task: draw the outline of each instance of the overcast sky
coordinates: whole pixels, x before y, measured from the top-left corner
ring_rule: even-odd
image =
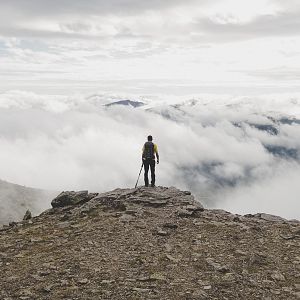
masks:
[[[271,86],[282,89],[297,89],[300,79],[300,2],[296,0],[283,1],[275,0],[150,0],[30,0],[0,0],[0,69],[1,91],[11,88],[20,89],[29,85],[33,87],[43,84],[61,85],[63,80],[70,82],[95,82],[91,85],[97,87],[99,81],[116,80],[132,80],[142,82],[153,80],[160,83],[167,82],[173,84],[197,85],[219,87],[234,86],[238,87]],[[66,86],[64,93],[71,93]]]

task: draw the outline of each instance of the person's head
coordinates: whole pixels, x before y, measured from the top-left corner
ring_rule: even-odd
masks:
[[[150,135],[147,137],[148,141],[152,141],[153,139],[151,135]]]

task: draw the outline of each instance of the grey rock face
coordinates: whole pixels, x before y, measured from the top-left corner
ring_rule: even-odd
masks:
[[[229,268],[227,266],[223,265],[220,264],[216,262],[212,259],[211,258],[207,258],[206,260],[207,264],[214,268],[217,271],[223,273],[225,273],[229,272]]]
[[[51,204],[53,208],[62,207],[81,204],[90,200],[94,197],[95,197],[95,194],[89,194],[88,191],[81,191],[77,192],[71,191],[66,191],[68,192],[63,192],[59,194],[56,198],[52,200]]]
[[[27,210],[23,218],[23,220],[28,220],[32,218],[32,215],[30,211],[28,210]]]
[[[282,221],[282,222],[287,221],[287,220],[281,217],[277,216],[264,213],[260,213],[260,214],[255,215],[259,217],[262,219],[267,221],[271,221],[275,222]]]

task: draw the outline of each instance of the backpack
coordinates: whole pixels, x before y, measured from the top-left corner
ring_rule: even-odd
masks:
[[[145,143],[144,146],[143,158],[148,159],[155,159],[154,150],[154,146],[153,142],[148,141],[148,142]]]

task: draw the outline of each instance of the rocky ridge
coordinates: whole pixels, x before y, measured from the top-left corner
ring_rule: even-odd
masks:
[[[181,191],[173,187],[158,187],[154,188],[120,189],[100,194],[84,192],[63,192],[52,201],[52,208],[33,219],[28,211],[23,221],[0,228],[0,300],[22,299],[154,299],[300,299],[300,223],[265,214],[240,216],[225,211],[205,209],[188,191]]]
[[[21,220],[26,210],[30,209],[32,213],[36,214],[40,213],[48,207],[44,204],[50,202],[57,193],[58,192],[36,189],[23,186],[16,184],[11,183],[0,179],[0,226],[4,224],[12,221]]]

